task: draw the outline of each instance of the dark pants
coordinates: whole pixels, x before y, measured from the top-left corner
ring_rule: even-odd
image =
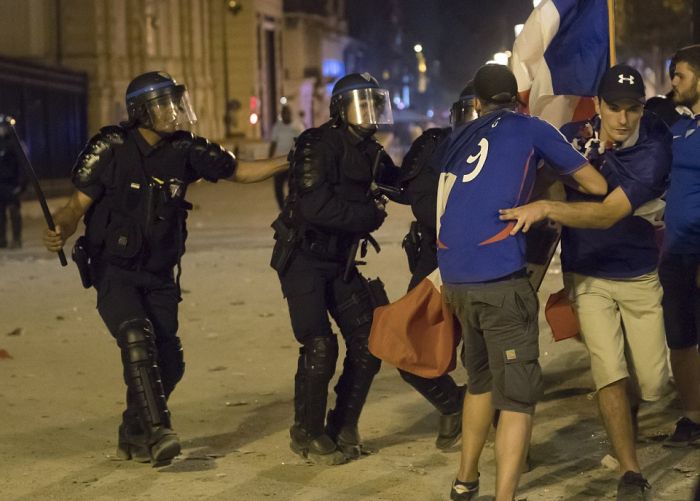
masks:
[[[497,409],[532,414],[543,391],[541,369],[539,363],[538,299],[528,279],[523,277],[524,272],[490,283],[444,284],[443,293],[444,299],[459,320],[462,330],[465,354],[464,360],[469,378],[469,393],[474,394],[492,393],[493,407]]]
[[[129,271],[108,265],[96,273],[95,281],[97,292],[97,309],[109,330],[124,351],[123,344],[119,338],[125,324],[136,321],[147,320],[152,324],[154,339],[149,340],[152,363],[157,367],[165,398],[169,397],[184,373],[184,363],[181,342],[177,335],[179,292],[171,271],[161,274]],[[125,378],[127,386],[127,408],[125,418],[134,417],[137,412],[134,408],[134,399],[132,383],[127,374],[128,368],[125,361]]]
[[[401,377],[426,399],[443,415],[456,413],[460,410],[462,401],[459,389],[451,375],[446,374],[436,378],[426,378],[398,369]],[[421,249],[418,261],[407,290],[411,290],[437,268],[437,260],[435,240],[421,239]]]
[[[659,267],[659,278],[664,290],[662,302],[667,343],[670,349],[687,349],[700,344],[700,290],[696,282],[696,276],[700,262],[700,254],[681,255],[677,254],[664,254]]]
[[[8,198],[0,198],[0,247],[7,247],[7,212],[9,214],[12,230],[12,239],[15,244],[21,244],[22,230],[22,222],[20,210],[20,199],[16,196]]]
[[[323,433],[328,391],[327,387],[334,373],[338,353],[337,339],[332,330],[328,314],[334,319],[339,328],[346,346],[346,354],[341,375],[335,388],[337,404],[332,412],[335,427],[356,425],[374,377],[380,367],[380,361],[368,352],[368,341],[374,304],[368,289],[366,280],[355,270],[347,284],[342,278],[344,266],[341,262],[324,261],[298,251],[280,281],[283,293],[287,299],[293,332],[301,346],[295,383],[295,423],[313,437]]]

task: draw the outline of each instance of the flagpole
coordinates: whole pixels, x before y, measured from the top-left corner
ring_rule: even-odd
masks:
[[[610,65],[613,66],[616,64],[615,32],[615,0],[608,0],[608,14],[609,36],[609,45]]]

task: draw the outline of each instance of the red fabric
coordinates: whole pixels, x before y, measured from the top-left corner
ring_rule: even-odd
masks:
[[[461,337],[459,325],[452,313],[442,301],[442,296],[431,280],[426,278],[407,294],[392,304],[375,309],[369,342],[369,351],[378,358],[396,367],[416,375],[428,378],[435,378],[453,370],[456,366],[456,348]]]
[[[577,317],[565,290],[563,289],[550,296],[545,307],[545,317],[550,327],[555,341],[560,341],[571,338],[578,338],[580,329]]]

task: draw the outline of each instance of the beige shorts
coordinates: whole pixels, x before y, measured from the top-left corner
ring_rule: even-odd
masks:
[[[567,272],[563,278],[578,317],[581,329],[581,335],[590,355],[592,374],[597,390],[629,376],[638,386],[641,398],[647,401],[655,401],[664,396],[668,390],[669,373],[663,316],[661,301],[663,292],[656,271],[635,278],[620,280],[601,279]]]

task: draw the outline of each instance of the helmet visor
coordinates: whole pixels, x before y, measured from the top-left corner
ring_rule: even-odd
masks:
[[[471,100],[461,100],[454,103],[453,104],[450,111],[450,123],[455,126],[469,122],[476,118],[476,113],[473,105],[473,101]]]
[[[393,124],[393,118],[389,93],[387,89],[369,88],[364,89],[357,89],[348,91],[342,95],[343,108],[346,122],[353,125],[370,125]]]
[[[183,90],[182,92],[169,94],[152,99],[146,103],[146,107],[151,123],[153,129],[160,132],[172,132],[193,125],[197,122],[197,118],[190,101],[187,90]]]

